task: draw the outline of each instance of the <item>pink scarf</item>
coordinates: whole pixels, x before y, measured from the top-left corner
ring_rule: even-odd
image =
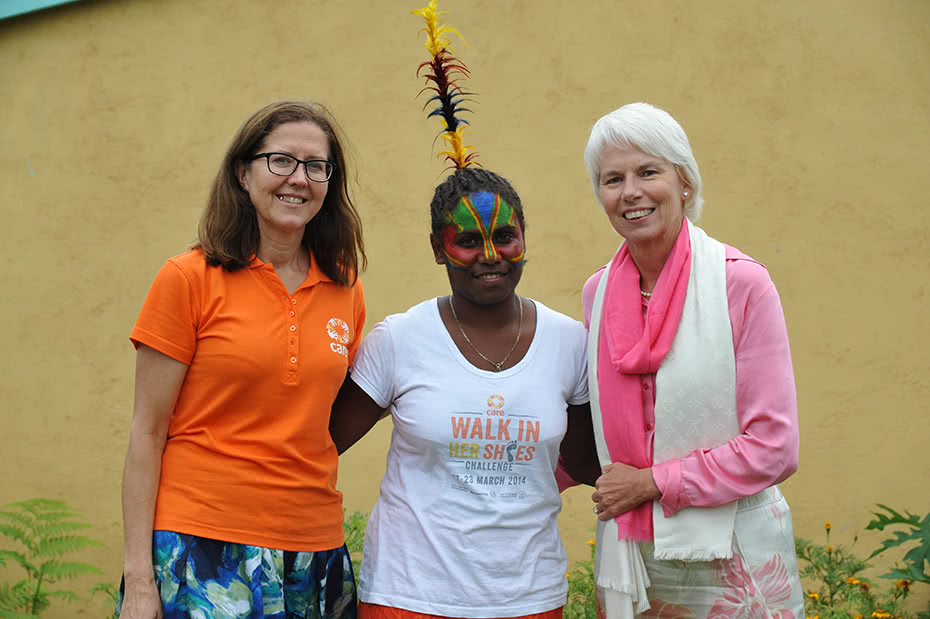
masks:
[[[691,249],[687,223],[684,217],[679,234],[653,291],[644,320],[640,290],[640,274],[625,242],[612,261],[605,292],[600,334],[601,342],[606,342],[599,355],[600,383],[614,369],[618,373],[608,378],[617,388],[610,390],[620,395],[617,401],[601,403],[605,440],[612,461],[624,463],[639,468],[649,468],[653,463],[648,455],[642,398],[641,375],[656,373],[673,342],[680,320],[688,285],[691,263]],[[649,541],[653,540],[652,502],[647,502],[616,518],[620,540]],[[604,363],[605,352],[613,368]]]

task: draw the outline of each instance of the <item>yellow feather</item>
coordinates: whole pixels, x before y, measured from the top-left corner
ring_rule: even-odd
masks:
[[[434,71],[462,71],[454,68],[450,69],[445,68],[446,63],[451,62],[458,63],[458,60],[450,56],[445,56],[443,62],[438,62],[443,50],[447,50],[450,54],[454,53],[447,35],[454,34],[463,42],[465,41],[461,34],[454,28],[445,24],[440,21],[440,16],[446,13],[437,9],[437,0],[430,0],[427,6],[411,12],[420,16],[425,20],[425,27],[419,31],[427,34],[425,45],[433,59],[432,63],[438,63],[442,67],[433,67]],[[462,122],[454,132],[446,130],[441,135],[449,148],[439,153],[440,157],[448,157],[459,170],[479,163],[469,160],[474,154],[469,155],[469,151],[474,151],[473,145],[463,145],[464,132],[466,125]]]
[[[446,25],[440,22],[440,16],[448,12],[446,11],[438,11],[436,6],[437,0],[431,0],[427,6],[417,10],[412,11],[412,13],[423,17],[427,25],[420,32],[427,32],[426,48],[432,56],[436,56],[444,47],[453,52],[449,39],[445,35],[448,33],[455,33],[464,43],[464,40],[459,32],[454,28]]]
[[[444,132],[441,136],[451,149],[439,152],[439,156],[446,156],[452,159],[460,169],[472,164],[466,161],[468,152],[474,150],[473,145],[463,145],[463,141],[465,125],[460,125],[455,132]]]

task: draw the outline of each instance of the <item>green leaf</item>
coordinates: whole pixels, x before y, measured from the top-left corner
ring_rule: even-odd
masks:
[[[24,501],[11,503],[9,506],[14,506],[31,513],[39,513],[45,511],[64,511],[72,509],[68,504],[57,500],[41,498],[37,498]]]
[[[31,529],[34,521],[34,518],[24,514],[17,512],[0,511],[0,518],[17,523],[24,529]]]
[[[111,582],[100,582],[91,587],[91,595],[94,596],[98,593],[103,593],[110,598],[111,601],[115,603],[118,597],[119,586]]]
[[[34,552],[35,550],[35,545],[28,531],[15,525],[5,524],[0,524],[0,535],[10,538],[24,545],[29,551]]]
[[[0,564],[2,564],[5,559],[11,559],[15,561],[29,574],[34,574],[36,569],[27,559],[25,555],[14,551],[4,550],[0,550]]]
[[[0,583],[0,611],[11,613],[18,610],[24,610],[28,608],[32,593],[28,590],[26,581],[21,581],[12,587],[5,583]]]
[[[13,539],[22,543],[26,543],[28,540],[28,533],[25,527],[9,524],[0,524],[0,534]]]
[[[78,594],[72,591],[68,590],[56,590],[54,591],[47,591],[49,597],[53,597],[59,599],[63,599],[69,602],[71,602],[82,599]]]
[[[884,530],[885,527],[895,524],[901,524],[915,526],[919,526],[919,516],[911,514],[905,510],[906,517],[888,506],[881,504],[876,505],[881,509],[886,510],[889,514],[885,514],[878,512],[872,512],[877,518],[869,523],[866,528],[868,530]]]
[[[47,539],[42,539],[34,552],[35,556],[43,558],[59,556],[80,550],[92,546],[102,546],[101,542],[82,536],[61,536]]]
[[[42,564],[40,568],[43,574],[50,578],[57,580],[74,578],[78,576],[93,573],[102,574],[101,570],[90,564],[79,562],[64,562],[53,559]]]
[[[55,522],[63,520],[72,519],[80,517],[76,512],[68,510],[69,511],[62,511],[44,512],[37,515],[35,519],[49,522]]]
[[[912,542],[916,542],[916,546],[910,549],[903,557],[907,569],[896,568],[885,574],[882,578],[903,578],[921,582],[930,583],[930,528],[930,514],[925,515],[922,520],[918,516],[907,511],[903,514],[879,503],[878,507],[888,513],[875,513],[876,519],[870,522],[866,529],[883,530],[887,527],[896,525],[905,527],[906,531],[893,531],[893,537],[884,540],[881,546],[872,553],[869,559],[891,548]]]
[[[34,529],[36,537],[43,538],[58,537],[64,534],[93,527],[92,525],[84,523],[65,521],[60,522],[45,522],[38,524]]]

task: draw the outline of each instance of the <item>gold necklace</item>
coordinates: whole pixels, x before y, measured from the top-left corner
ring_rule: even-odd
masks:
[[[520,308],[519,317],[518,332],[514,343],[507,355],[499,362],[494,362],[478,350],[472,342],[464,330],[458,318],[454,306],[453,297],[451,294],[449,297],[450,306],[453,316],[462,336],[472,349],[484,360],[493,366],[497,372],[502,371],[502,367],[510,357],[516,348],[520,340],[522,332],[523,310],[522,300],[517,296]]]

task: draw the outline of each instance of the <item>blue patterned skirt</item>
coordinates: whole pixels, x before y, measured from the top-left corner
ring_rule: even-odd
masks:
[[[156,584],[160,592],[165,619],[355,619],[357,602],[355,579],[348,551],[345,546],[330,551],[308,552],[286,551],[219,541],[197,536],[166,531],[154,531],[153,536],[153,562]],[[122,585],[116,607],[116,617],[120,612],[124,591]]]

